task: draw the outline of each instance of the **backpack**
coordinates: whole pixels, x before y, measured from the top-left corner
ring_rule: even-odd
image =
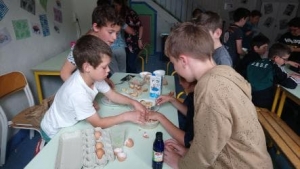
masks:
[[[272,87],[273,85],[274,71],[272,62],[268,59],[260,59],[250,63],[247,67],[247,79],[251,85],[252,89],[252,91],[259,91]]]

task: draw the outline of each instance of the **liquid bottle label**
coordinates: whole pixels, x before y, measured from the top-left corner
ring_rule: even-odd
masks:
[[[162,162],[163,160],[163,152],[157,152],[153,151],[153,161],[158,162]]]

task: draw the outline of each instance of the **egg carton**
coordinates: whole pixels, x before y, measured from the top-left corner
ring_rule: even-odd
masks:
[[[102,129],[99,127],[93,128],[73,132],[65,133],[60,136],[58,150],[56,158],[56,162],[55,167],[57,169],[86,169],[103,168],[109,161],[113,161],[115,157],[114,156],[109,133],[109,130],[105,129]],[[103,149],[105,153],[100,160],[97,158],[95,144],[100,141],[103,145]],[[95,139],[94,132],[99,130],[102,134],[99,139]]]
[[[84,169],[97,168],[101,168],[105,166],[109,161],[113,161],[114,159],[114,155],[111,143],[109,132],[110,131],[102,129],[99,127],[95,128],[83,130],[82,131],[82,137],[83,163],[83,167]],[[98,158],[96,154],[96,150],[95,143],[100,142],[104,145],[103,149],[105,153],[100,160]],[[94,135],[95,131],[99,131],[102,134],[97,140]]]

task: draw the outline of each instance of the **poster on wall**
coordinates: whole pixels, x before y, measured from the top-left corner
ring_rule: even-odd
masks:
[[[29,12],[33,14],[34,16],[35,14],[35,1],[33,0],[20,0],[20,7]]]
[[[62,14],[61,10],[54,8],[53,7],[54,16],[54,20],[60,23],[62,23]]]
[[[8,11],[8,8],[2,0],[0,0],[0,22],[2,20]]]
[[[268,28],[270,28],[273,24],[275,19],[272,17],[268,17],[265,21],[263,25]]]
[[[284,15],[291,16],[291,15],[293,12],[295,8],[295,5],[289,4],[288,4],[283,13]]]
[[[33,23],[32,21],[31,26],[32,24],[31,29],[31,31],[33,35],[41,35],[41,27],[39,23]]]
[[[265,15],[273,13],[273,6],[270,2],[269,4],[265,4],[264,7],[264,13]]]
[[[11,37],[7,29],[8,28],[2,28],[4,29],[0,29],[0,48],[1,48],[10,43],[11,41]]]
[[[50,32],[48,23],[47,16],[44,14],[39,16],[42,29],[43,36],[49,36],[50,34]]]
[[[43,7],[46,12],[47,10],[47,0],[40,0],[40,3],[42,7]]]
[[[61,1],[60,0],[56,0],[56,6],[59,8],[61,8]]]
[[[30,37],[30,32],[28,22],[26,19],[21,19],[23,20],[12,20],[12,22],[16,38],[18,40],[24,39]]]

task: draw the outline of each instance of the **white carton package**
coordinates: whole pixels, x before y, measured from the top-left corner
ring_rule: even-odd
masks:
[[[97,127],[98,128],[92,128],[79,131],[71,132],[62,134],[60,138],[56,161],[56,169],[79,169],[102,168],[110,161],[114,161],[114,156],[111,143],[109,132],[108,130]],[[104,145],[103,149],[105,152],[101,159],[97,159],[95,143],[100,142]],[[101,131],[101,136],[97,140],[94,135],[95,131]]]
[[[156,99],[157,98],[161,95],[162,91],[162,77],[163,76],[159,75],[152,74],[150,77],[149,93],[149,97],[153,99]]]

